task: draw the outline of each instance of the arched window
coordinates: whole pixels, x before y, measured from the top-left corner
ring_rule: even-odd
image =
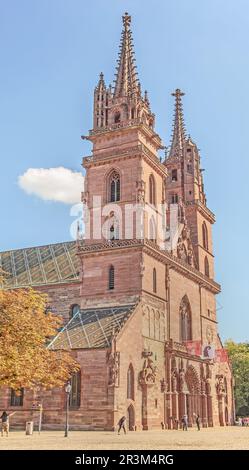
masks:
[[[132,364],[130,364],[127,373],[127,398],[130,399],[134,400],[134,370]]]
[[[178,194],[172,194],[171,197],[171,201],[169,201],[173,204],[177,204],[178,202]]]
[[[180,307],[180,340],[183,341],[187,341],[192,339],[192,335],[191,314],[191,310],[189,302],[187,296],[184,296],[181,302]]]
[[[114,123],[119,123],[121,119],[121,117],[120,112],[116,112],[114,116]]]
[[[153,268],[153,292],[156,293],[157,291],[157,275],[156,270],[157,269]]]
[[[109,290],[113,290],[114,288],[114,266],[111,265],[109,268]]]
[[[81,373],[79,370],[78,372],[73,374],[71,380],[71,391],[69,397],[69,406],[72,408],[76,408],[80,407],[81,397]]]
[[[204,262],[204,266],[205,274],[208,278],[210,275],[209,268],[209,264],[207,256],[206,255]]]
[[[74,306],[73,304],[70,310],[70,318],[74,317],[75,315],[79,313],[80,309],[80,306],[78,304],[74,304]]]
[[[13,389],[11,389],[10,406],[23,406],[24,390],[22,387],[19,391],[17,391]]]
[[[208,249],[208,234],[207,227],[205,222],[203,222],[202,227],[202,232],[203,242],[203,246],[207,251]]]
[[[156,203],[156,195],[155,180],[153,175],[151,174],[149,178],[149,203],[155,205]]]
[[[120,201],[120,176],[117,171],[113,171],[109,179],[109,198],[110,202],[115,202]]]
[[[150,218],[149,227],[149,239],[155,242],[156,242],[156,225],[154,217],[153,216]]]

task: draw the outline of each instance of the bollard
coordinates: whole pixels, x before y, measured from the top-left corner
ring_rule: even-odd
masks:
[[[32,435],[33,433],[33,421],[29,421],[31,422],[26,422],[26,435]]]

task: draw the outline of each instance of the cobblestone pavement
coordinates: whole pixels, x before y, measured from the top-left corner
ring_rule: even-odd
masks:
[[[0,437],[0,451],[4,449],[71,449],[82,450],[113,449],[120,450],[125,449],[129,450],[142,449],[154,450],[183,449],[249,449],[249,427],[227,427],[225,428],[213,428],[203,429],[199,432],[195,429],[190,429],[186,432],[181,430],[177,431],[144,431],[130,432],[125,435],[112,432],[106,432],[70,431],[68,439],[64,437],[64,433],[60,431],[44,431],[39,435],[37,431],[31,436],[26,436],[24,431],[10,432],[9,437]]]

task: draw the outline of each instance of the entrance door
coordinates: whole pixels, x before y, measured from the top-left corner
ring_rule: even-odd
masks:
[[[135,415],[134,408],[132,404],[130,404],[127,410],[127,422],[128,420],[127,426],[129,431],[134,431],[135,429]]]

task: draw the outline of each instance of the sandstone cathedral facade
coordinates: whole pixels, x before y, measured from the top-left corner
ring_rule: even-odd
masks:
[[[151,110],[147,92],[142,93],[136,70],[129,14],[125,14],[114,87],[107,87],[102,73],[94,92],[93,128],[85,138],[93,143],[92,155],[84,158],[83,163],[86,173],[82,200],[85,215],[86,237],[73,242],[0,253],[0,261],[3,269],[10,273],[7,283],[10,289],[31,286],[48,294],[50,310],[64,317],[65,325],[49,346],[55,349],[69,349],[81,365],[81,370],[73,376],[70,400],[70,423],[73,429],[101,429],[112,430],[121,416],[126,414],[129,430],[160,428],[171,429],[177,427],[183,415],[188,414],[189,426],[193,425],[198,413],[203,427],[230,424],[234,416],[232,371],[218,336],[215,298],[221,289],[214,279],[214,259],[212,243],[212,225],[216,219],[207,205],[199,152],[196,144],[185,132],[182,105],[182,92],[178,89],[174,92],[175,110],[171,145],[162,160],[157,154],[165,148],[155,129],[155,116]],[[17,410],[12,422],[19,425],[38,416],[31,405],[36,397],[26,389],[18,396],[11,389],[0,390],[0,408]],[[65,391],[60,389],[43,392],[38,398],[43,404],[43,428],[62,428],[65,421]]]

